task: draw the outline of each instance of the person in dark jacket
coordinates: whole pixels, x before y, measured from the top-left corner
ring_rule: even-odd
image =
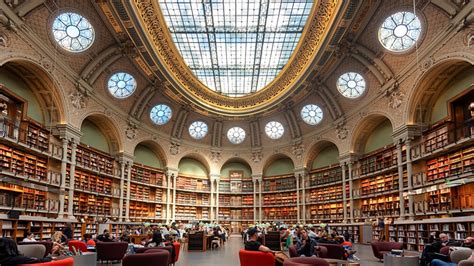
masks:
[[[62,242],[66,242],[73,239],[74,234],[72,225],[71,223],[67,223],[65,228],[63,228],[62,233],[63,235],[61,240]]]
[[[37,258],[29,257],[24,256],[19,253],[18,248],[16,244],[12,239],[8,238],[0,238],[0,265],[5,266],[12,266],[20,264],[31,264],[51,261],[52,259],[51,257],[41,258],[42,259]]]

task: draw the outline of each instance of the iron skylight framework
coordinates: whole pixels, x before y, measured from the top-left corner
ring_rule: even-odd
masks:
[[[197,77],[209,88],[217,92],[233,97],[243,96],[261,89],[271,82],[285,66],[298,43],[314,2],[310,0],[200,0],[158,0],[163,14],[174,42],[186,63]]]

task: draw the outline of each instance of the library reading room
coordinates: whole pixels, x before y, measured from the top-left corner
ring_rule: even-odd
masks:
[[[28,265],[61,266],[344,266],[474,266],[474,0],[0,0],[0,266]]]

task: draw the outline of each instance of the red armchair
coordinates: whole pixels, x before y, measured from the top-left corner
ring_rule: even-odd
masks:
[[[35,265],[48,266],[74,266],[74,259],[71,257],[65,259],[54,261],[42,263],[32,264],[28,264],[16,265],[19,266]]]
[[[125,266],[149,265],[160,266],[168,266],[169,258],[169,253],[165,251],[158,252],[157,253],[155,249],[153,252],[147,252],[138,254],[128,255],[123,259],[122,265]]]
[[[323,259],[314,257],[295,257],[293,258],[288,259],[284,262],[283,266],[302,266],[304,265],[309,266],[307,265],[316,266],[329,266],[329,263]]]
[[[337,244],[318,243],[318,244],[315,248],[316,254],[321,258],[328,258],[342,260],[346,260],[344,248],[341,245]]]
[[[75,240],[71,240],[69,241],[68,242],[68,246],[70,251],[72,252],[74,251],[74,247],[77,251],[80,250],[82,252],[88,252],[86,243],[85,243],[81,241]]]
[[[46,250],[44,256],[45,257],[49,254],[50,254],[52,249],[53,243],[50,241],[38,241],[34,242],[19,242],[18,245],[28,245],[41,244],[45,246]]]
[[[97,260],[102,262],[103,261],[121,261],[125,255],[126,252],[128,248],[128,243],[124,242],[97,242],[96,248],[97,252]]]
[[[239,252],[240,265],[243,266],[274,266],[275,264],[275,259],[272,253],[269,253],[257,251],[249,251],[242,249]]]
[[[167,262],[166,260],[166,265],[168,265],[172,264],[171,257],[170,253],[166,250],[161,248],[151,248],[146,250],[142,253],[140,254],[153,253],[157,253],[166,254]],[[141,253],[136,253],[139,254]]]
[[[175,256],[173,264],[174,264],[178,261],[179,257],[180,250],[181,246],[179,242],[173,242],[174,252],[175,252]]]
[[[383,260],[384,254],[389,253],[392,249],[396,249],[400,250],[403,249],[403,243],[395,242],[391,242],[377,241],[371,243],[372,248],[374,256],[380,260]]]

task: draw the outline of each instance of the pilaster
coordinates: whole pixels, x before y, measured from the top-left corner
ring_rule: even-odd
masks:
[[[169,223],[175,221],[176,213],[176,205],[175,207],[176,199],[176,180],[179,173],[179,170],[175,168],[167,168],[166,171],[166,175],[168,180],[167,193],[167,222]],[[171,196],[171,188],[172,190],[172,198],[170,198]]]

